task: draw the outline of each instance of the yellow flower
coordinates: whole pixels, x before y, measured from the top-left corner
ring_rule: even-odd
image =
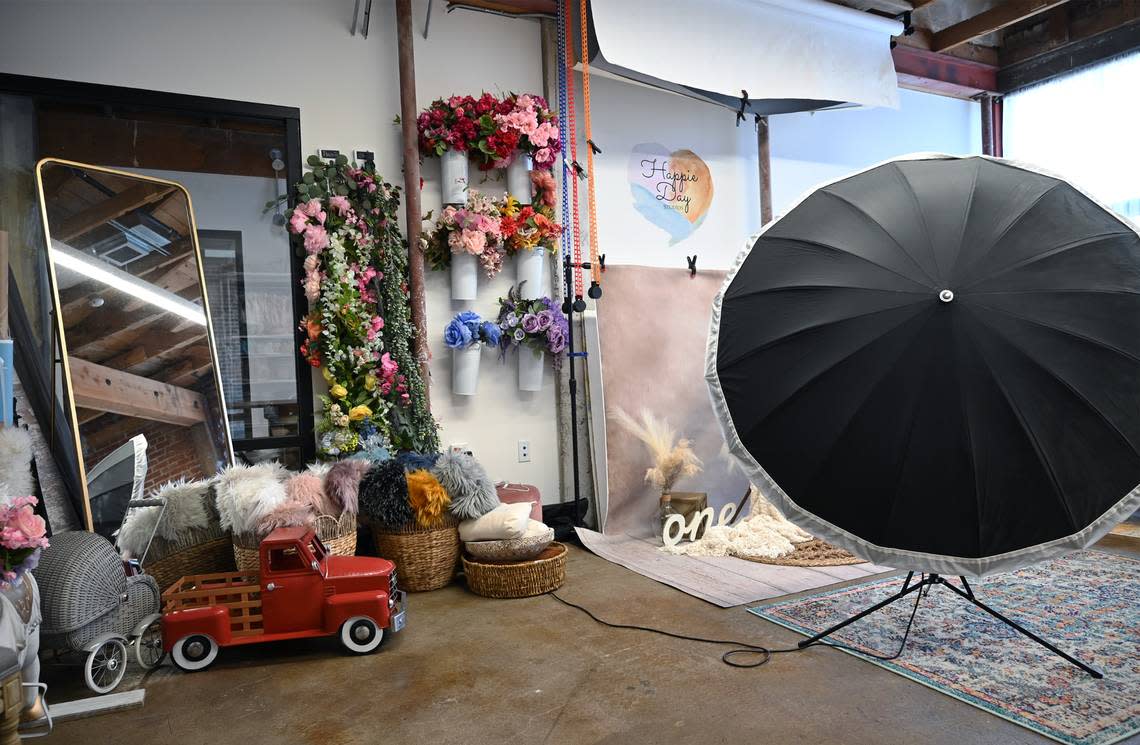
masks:
[[[323,378],[327,384],[331,384],[335,381],[330,371],[325,367],[320,368],[320,372]]]
[[[353,421],[358,421],[372,415],[372,410],[366,405],[363,404],[352,407],[349,412],[349,419]]]
[[[365,390],[370,391],[374,390],[377,384],[377,379],[371,374],[367,374],[364,380],[364,386]]]
[[[508,196],[503,204],[501,208],[502,213],[512,217],[518,214],[519,210],[519,204],[517,199],[513,196]]]
[[[330,394],[335,398],[344,398],[347,394],[347,389],[343,385],[335,384],[330,387]]]

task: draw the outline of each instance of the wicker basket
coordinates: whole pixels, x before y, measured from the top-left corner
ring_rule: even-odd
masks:
[[[355,514],[343,513],[338,519],[328,515],[320,515],[317,520],[316,531],[318,537],[332,555],[343,556],[355,556],[357,544],[357,522]]]
[[[460,544],[456,520],[448,516],[445,523],[438,527],[424,528],[413,526],[394,531],[372,524],[371,529],[376,549],[379,555],[396,563],[399,587],[407,591],[418,592],[434,590],[446,586],[454,578],[460,552]]]
[[[511,563],[482,563],[463,558],[463,565],[468,587],[473,593],[486,597],[503,599],[529,597],[549,592],[559,588],[564,583],[567,552],[566,546],[555,541],[534,560]]]
[[[184,531],[177,541],[169,541],[156,537],[148,553],[144,569],[146,573],[154,577],[160,590],[166,589],[184,575],[213,573],[233,571],[234,563],[230,534],[215,523],[207,529],[192,529]]]
[[[232,537],[232,551],[237,572],[260,574],[260,543],[263,536],[234,533]]]

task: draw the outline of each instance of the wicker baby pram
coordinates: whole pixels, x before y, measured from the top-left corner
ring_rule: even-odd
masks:
[[[60,653],[85,653],[85,682],[97,694],[109,693],[120,683],[125,672],[128,644],[132,647],[135,660],[147,670],[157,666],[162,658],[160,600],[160,591],[153,577],[143,574],[128,576],[121,558],[109,541],[94,533],[71,531],[52,535],[50,547],[44,550],[34,574],[41,591],[41,650],[50,649]]]

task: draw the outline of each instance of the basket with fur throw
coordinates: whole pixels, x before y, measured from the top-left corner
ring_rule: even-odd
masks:
[[[225,470],[218,480],[217,503],[224,524],[228,524],[233,532],[232,549],[237,570],[260,572],[260,543],[274,528],[300,526],[313,528],[332,555],[354,555],[356,548],[356,491],[361,475],[369,464],[361,461],[346,461],[329,467],[321,465],[313,466],[301,473],[292,474],[276,463],[266,463],[253,466],[235,466]]]
[[[460,554],[460,544],[457,527],[459,517],[453,513],[455,492],[446,490],[430,460],[401,458],[375,464],[361,481],[359,496],[360,511],[370,524],[377,552],[396,564],[400,588],[410,591],[430,591],[446,586],[454,578]],[[477,471],[483,471],[469,456],[465,456]],[[443,461],[451,456],[443,456],[438,460]]]
[[[164,590],[184,575],[217,573],[232,571],[235,566],[229,530],[222,526],[214,501],[214,481],[179,481],[163,484],[151,496],[166,501],[165,510],[152,506],[133,510],[125,521],[117,538],[117,548],[124,557],[141,559],[146,552],[144,570],[156,580],[159,590]],[[152,534],[154,538],[147,550],[147,544]]]

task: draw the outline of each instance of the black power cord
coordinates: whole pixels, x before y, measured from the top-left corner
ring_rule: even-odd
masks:
[[[554,592],[549,592],[550,596],[565,605],[583,612],[597,623],[612,628],[643,631],[682,640],[719,645],[728,645],[736,647],[723,653],[720,659],[727,665],[738,668],[751,668],[760,667],[770,661],[772,655],[802,651],[813,646],[824,646],[853,652],[882,661],[890,661],[898,658],[904,650],[922,597],[930,588],[917,591],[914,604],[898,650],[890,655],[881,655],[865,651],[840,643],[821,640],[802,647],[780,648],[771,648],[756,644],[731,640],[723,640],[692,636],[640,625],[615,623],[601,619],[588,609],[561,597]],[[739,655],[756,655],[760,658],[747,662],[740,662],[733,659]]]

